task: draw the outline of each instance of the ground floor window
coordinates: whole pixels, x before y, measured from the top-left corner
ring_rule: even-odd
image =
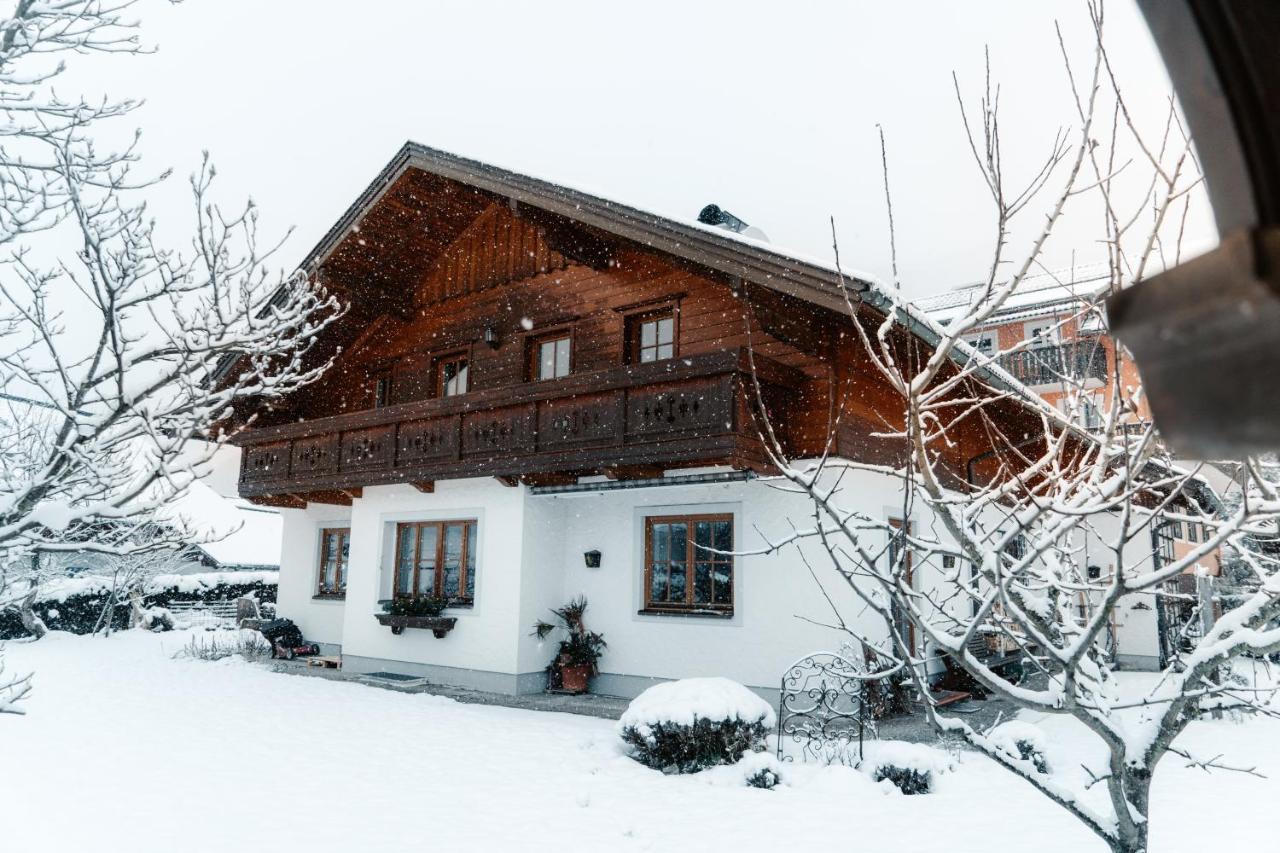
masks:
[[[732,612],[733,600],[734,559],[731,552],[734,548],[733,519],[730,514],[713,515],[652,516],[645,519],[645,609],[664,611],[707,611],[727,614]]]
[[[472,604],[474,598],[477,522],[472,520],[401,523],[397,525],[397,534],[394,591],[395,596],[425,595],[445,597],[460,605]]]
[[[345,595],[347,583],[347,572],[350,532],[349,528],[327,528],[321,531],[320,564],[319,569],[317,594],[321,596],[341,597]]]

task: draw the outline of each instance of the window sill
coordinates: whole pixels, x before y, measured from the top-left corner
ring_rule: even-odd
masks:
[[[734,614],[732,610],[667,609],[663,608],[645,608],[638,611],[638,615],[674,617],[720,619],[732,619]]]
[[[472,610],[474,607],[474,599],[467,601],[453,601],[444,608],[445,611],[458,610]],[[380,599],[377,603],[380,608],[390,603],[394,599]]]
[[[312,600],[327,601],[345,601],[346,597],[346,593],[320,593],[312,596]]]

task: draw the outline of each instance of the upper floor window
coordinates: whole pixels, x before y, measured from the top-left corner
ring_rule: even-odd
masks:
[[[391,392],[391,377],[383,375],[376,378],[374,389],[374,408],[382,408],[390,404]]]
[[[474,599],[477,537],[477,523],[473,520],[410,522],[397,525],[394,596],[424,595],[448,598],[455,604],[469,605]]]
[[[675,314],[671,308],[631,317],[630,339],[629,343],[631,363],[647,363],[672,358],[676,355],[675,332]]]
[[[443,357],[437,360],[435,366],[435,384],[437,396],[442,397],[448,397],[464,394],[468,391],[469,365],[468,357],[464,354],[459,354]]]
[[[530,375],[533,380],[548,380],[567,376],[571,371],[572,340],[568,331],[536,338],[532,343],[530,357],[532,361]]]
[[[981,355],[986,356],[991,356],[995,353],[994,332],[988,331],[964,337],[964,341]]]
[[[321,531],[320,556],[317,595],[339,597],[345,595],[347,583],[347,570],[350,532],[350,528],[327,528]]]
[[[733,612],[734,540],[732,515],[719,515],[656,516],[646,518],[645,573],[645,608],[652,610],[685,611],[716,611],[727,614]]]
[[[1025,339],[1035,346],[1046,346],[1055,345],[1060,342],[1060,323],[1052,319],[1032,321],[1025,324]]]

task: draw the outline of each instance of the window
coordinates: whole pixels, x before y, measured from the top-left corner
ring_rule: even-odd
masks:
[[[380,376],[375,380],[374,397],[374,404],[375,408],[382,408],[389,405],[391,393],[391,380],[389,376]]]
[[[321,531],[320,562],[317,596],[344,597],[346,590],[350,532],[349,528],[327,528]]]
[[[566,332],[534,339],[530,348],[531,368],[529,372],[530,377],[535,380],[546,380],[560,378],[569,375],[571,368],[571,336]]]
[[[1181,540],[1183,537],[1182,523],[1179,521],[1170,521],[1168,524],[1169,533],[1172,538]]]
[[[469,604],[474,600],[477,524],[474,520],[400,523],[397,527],[397,536],[393,595],[398,596],[424,595],[445,597],[455,604]]]
[[[1059,323],[1052,319],[1047,319],[1025,323],[1025,340],[1032,342],[1033,346],[1041,346],[1054,345],[1059,342]]]
[[[986,332],[965,337],[964,341],[982,356],[990,356],[995,353],[994,336],[994,332]]]
[[[1190,521],[1187,526],[1187,537],[1189,541],[1194,543],[1199,541],[1199,524]]]
[[[731,553],[734,547],[732,515],[651,516],[645,520],[645,610],[732,613],[734,560]]]
[[[438,397],[447,397],[465,394],[468,390],[468,376],[469,372],[468,359],[464,353],[440,358],[436,362],[435,370],[436,382],[436,392]]]
[[[675,318],[673,310],[665,309],[660,311],[643,314],[631,318],[630,345],[630,359],[632,363],[648,363],[674,357],[676,352],[675,339]]]

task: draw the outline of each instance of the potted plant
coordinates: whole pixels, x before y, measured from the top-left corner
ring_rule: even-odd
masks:
[[[580,596],[565,605],[550,611],[556,616],[556,622],[539,621],[535,624],[533,634],[543,640],[557,630],[565,631],[565,637],[560,643],[557,655],[548,667],[549,688],[574,693],[583,693],[587,691],[589,678],[597,674],[598,661],[607,644],[601,634],[586,630],[583,617],[587,606],[585,597]]]
[[[393,634],[400,635],[405,628],[419,628],[431,630],[436,638],[442,638],[448,634],[456,624],[456,617],[444,617],[440,615],[451,602],[448,598],[426,595],[413,596],[399,596],[383,603],[384,613],[375,615],[380,624],[391,627]]]

